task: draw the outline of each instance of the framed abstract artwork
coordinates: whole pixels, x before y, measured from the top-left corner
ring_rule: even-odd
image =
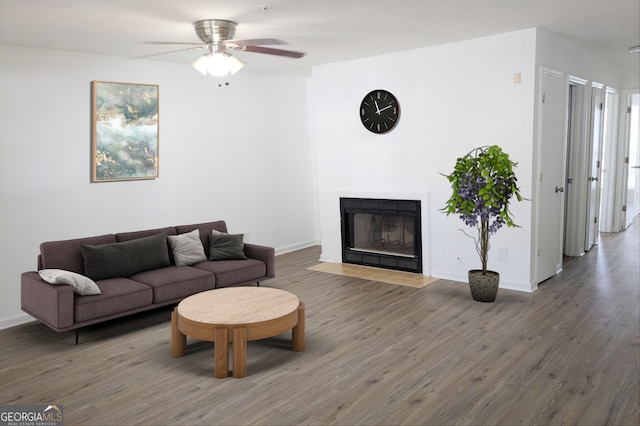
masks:
[[[129,180],[155,179],[159,177],[159,85],[92,81],[92,182],[105,182]]]

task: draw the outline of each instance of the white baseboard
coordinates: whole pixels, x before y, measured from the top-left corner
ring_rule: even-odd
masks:
[[[318,241],[314,240],[309,240],[309,241],[293,244],[288,246],[280,247],[275,249],[275,255],[279,255],[307,248],[313,246],[322,244]]]
[[[323,254],[322,253],[319,260],[322,262],[335,263],[342,263],[342,259],[337,259],[333,256],[327,256]]]
[[[499,288],[509,290],[519,291],[528,293],[532,293],[537,290],[537,285],[532,286],[531,284],[527,283],[523,283],[510,281],[500,278]],[[468,275],[466,274],[451,273],[446,271],[442,271],[432,270],[432,277],[442,279],[467,283],[468,281]]]
[[[35,322],[34,318],[26,314],[22,314],[13,317],[0,319],[0,330],[5,329],[19,325],[25,324],[31,322]]]

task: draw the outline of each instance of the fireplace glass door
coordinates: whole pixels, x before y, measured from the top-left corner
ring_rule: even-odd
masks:
[[[354,233],[353,250],[392,254],[404,256],[415,256],[415,251],[414,235],[415,231],[415,218],[411,217],[395,215],[387,215],[364,213],[355,213],[353,218],[354,222]]]
[[[341,210],[343,262],[422,273],[421,232],[421,224],[420,201],[414,200],[399,200],[340,198]]]

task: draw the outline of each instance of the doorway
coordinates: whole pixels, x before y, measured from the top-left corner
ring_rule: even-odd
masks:
[[[569,77],[569,87],[567,140],[567,172],[565,185],[567,191],[564,222],[565,226],[563,252],[564,256],[577,257],[582,255],[598,243],[600,207],[602,184],[601,171],[604,136],[612,133],[605,128],[610,122],[605,119],[606,88],[602,84],[591,82],[575,77]]]
[[[616,207],[616,189],[619,184],[617,183],[618,157],[619,148],[618,137],[618,126],[615,125],[616,119],[619,115],[619,109],[620,95],[615,89],[607,88],[604,118],[605,116],[605,132],[603,148],[603,159],[600,177],[602,191],[600,207],[600,232],[619,232],[619,227],[621,206]]]
[[[586,227],[584,210],[584,203],[580,200],[586,200],[586,186],[579,183],[586,178],[584,167],[586,153],[588,117],[587,102],[587,81],[571,76],[569,80],[567,131],[567,158],[565,182],[566,193],[565,206],[563,249],[563,255],[575,257],[584,254],[584,235]]]
[[[611,122],[614,123],[619,116],[617,132],[613,134],[610,140],[605,141],[605,165],[603,187],[603,199],[601,209],[602,222],[599,232],[623,232],[640,212],[640,91],[636,90],[626,91],[615,95],[620,107],[612,117]]]

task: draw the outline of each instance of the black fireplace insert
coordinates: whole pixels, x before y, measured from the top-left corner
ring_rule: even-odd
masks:
[[[358,264],[411,272],[422,273],[421,210],[421,203],[417,200],[365,199],[361,198],[340,198],[340,206],[342,241],[342,263]]]

